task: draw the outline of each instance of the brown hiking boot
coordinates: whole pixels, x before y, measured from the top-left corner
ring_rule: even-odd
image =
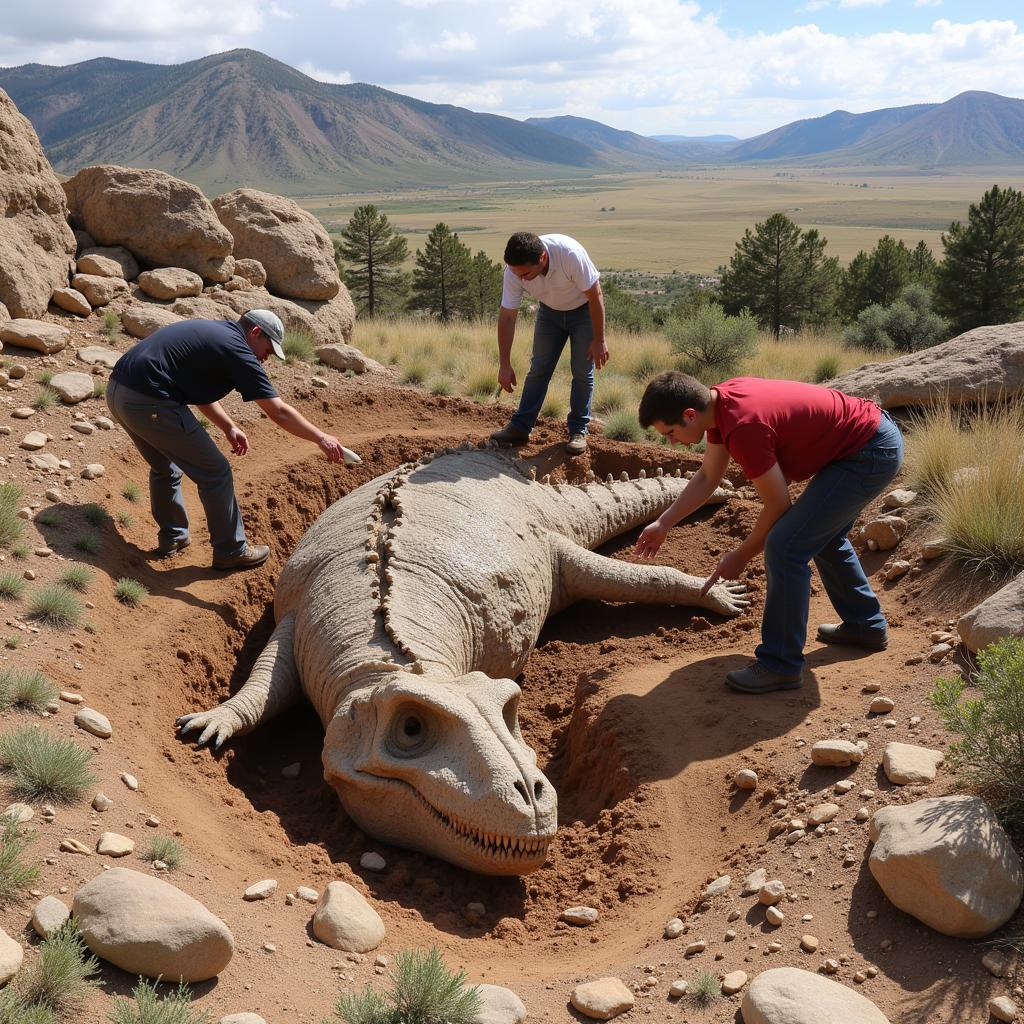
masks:
[[[585,433],[578,432],[570,435],[569,439],[565,447],[566,453],[573,456],[581,455],[587,450],[587,437]]]
[[[186,537],[165,544],[161,544],[151,552],[151,557],[160,559],[165,558],[189,546],[190,542],[190,538]]]
[[[268,559],[270,551],[269,546],[263,545],[254,545],[246,543],[241,552],[228,558],[214,559],[212,565],[214,569],[228,570],[253,568],[263,564]]]
[[[529,443],[530,433],[521,431],[509,425],[491,434],[490,437],[491,442],[501,447],[517,447]]]

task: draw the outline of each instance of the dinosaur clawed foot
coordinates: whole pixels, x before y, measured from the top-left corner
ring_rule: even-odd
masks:
[[[701,605],[711,611],[730,617],[738,616],[750,606],[752,600],[747,596],[747,588],[745,584],[733,581],[719,583],[712,587],[700,600]]]
[[[214,750],[219,750],[224,742],[237,732],[242,725],[240,718],[230,709],[223,706],[208,711],[184,715],[177,718],[175,724],[180,736],[184,736],[189,731],[202,730],[195,742],[200,746],[206,745],[212,738]]]

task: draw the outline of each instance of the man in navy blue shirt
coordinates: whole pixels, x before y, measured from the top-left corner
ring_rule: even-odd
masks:
[[[270,310],[251,310],[235,322],[212,320],[187,320],[161,328],[129,350],[116,363],[105,394],[109,409],[150,466],[151,511],[159,527],[157,557],[167,556],[189,545],[189,524],[181,493],[182,473],[195,482],[207,517],[215,569],[244,569],[261,565],[269,556],[269,546],[247,543],[228,461],[188,407],[193,405],[223,432],[234,454],[243,456],[248,450],[248,439],[219,403],[231,390],[237,390],[245,401],[255,401],[273,422],[295,436],[316,443],[330,462],[359,462],[358,456],[343,447],[337,438],[318,429],[278,395],[261,365],[272,352],[284,360],[282,321]]]

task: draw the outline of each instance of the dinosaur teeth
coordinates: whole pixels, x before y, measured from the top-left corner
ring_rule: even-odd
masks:
[[[646,479],[647,474],[645,469],[640,469],[638,475],[638,479]]]
[[[664,476],[664,468],[660,466],[656,470],[656,477],[660,478]]]
[[[627,482],[629,479],[629,475],[627,471],[623,470],[620,474],[619,479],[623,482]]]
[[[541,483],[547,485],[551,484],[551,478],[550,474],[545,474],[541,479]]]

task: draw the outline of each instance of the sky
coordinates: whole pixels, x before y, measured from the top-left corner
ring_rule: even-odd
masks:
[[[517,118],[571,114],[644,134],[752,136],[789,122],[842,109],[856,112],[908,104],[941,102],[965,90],[985,90],[1024,99],[1024,7],[1002,0],[728,0],[713,4],[694,0],[145,0],[106,0],[93,6],[77,0],[0,0],[0,67],[34,63],[66,65],[102,56],[164,64],[179,63],[237,47],[254,48],[327,83],[368,82],[413,97]]]

